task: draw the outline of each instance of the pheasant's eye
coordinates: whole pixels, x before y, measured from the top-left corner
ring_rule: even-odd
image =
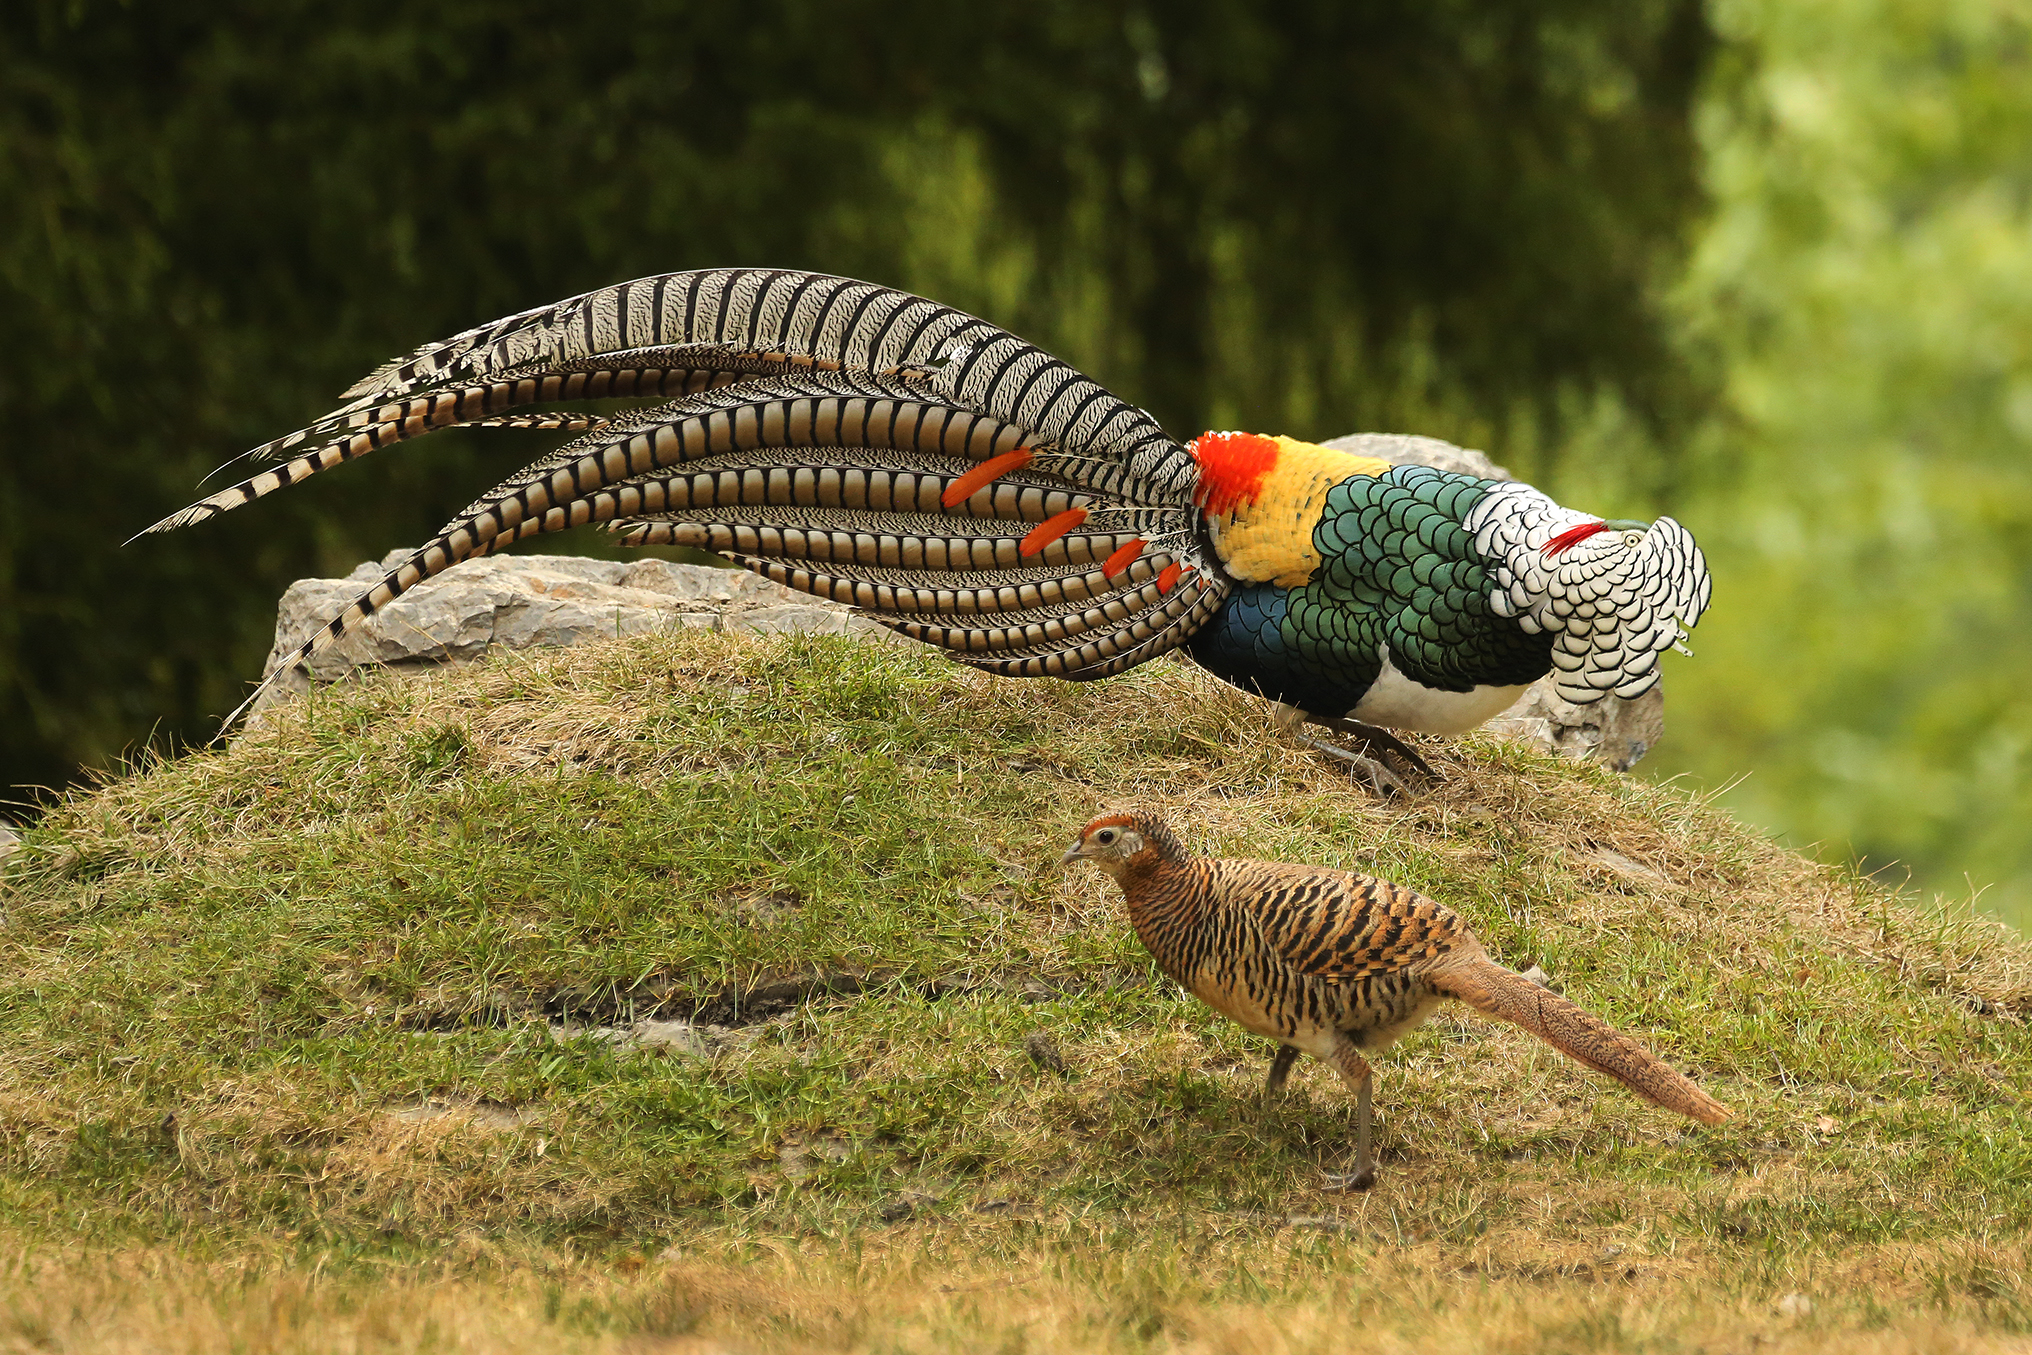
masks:
[[[1634,549],[1640,547],[1645,539],[1645,532],[1632,530],[1622,533],[1623,543],[1628,547]]]
[[[1096,840],[1103,846],[1112,845],[1118,835],[1115,829],[1102,829],[1096,836]]]

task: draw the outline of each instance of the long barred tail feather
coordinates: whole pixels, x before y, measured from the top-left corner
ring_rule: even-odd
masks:
[[[1582,1065],[1616,1078],[1644,1099],[1706,1124],[1718,1124],[1730,1118],[1730,1111],[1638,1043],[1566,999],[1478,954],[1439,966],[1425,976],[1438,989],[1488,1014],[1507,1020],[1536,1035]]]
[[[370,409],[343,409],[304,429],[249,450],[204,478],[244,461],[280,460],[273,469],[262,471],[162,519],[135,536],[173,530],[226,512],[325,470],[440,429],[459,426],[496,427],[572,427],[568,416],[506,417],[502,412],[534,403],[584,399],[664,397],[692,393],[747,380],[761,372],[786,371],[809,365],[775,355],[738,355],[716,346],[684,355],[690,363],[674,362],[675,349],[651,355],[670,366],[640,366],[546,374],[512,374],[510,378],[393,401]],[[707,356],[723,356],[724,367],[699,365]],[[631,364],[641,361],[644,355],[631,353],[618,356]]]
[[[1155,589],[1164,599],[1121,618],[1108,614],[1115,627],[1074,646],[1056,636],[991,657],[961,654],[956,657],[986,672],[1015,677],[1049,676],[1075,681],[1087,681],[1115,675],[1175,648],[1211,619],[1229,593],[1226,585],[1201,574],[1192,575],[1186,585],[1167,584],[1165,575],[1174,565],[1159,574]],[[946,648],[951,635],[935,637]]]
[[[763,376],[771,358],[790,368],[850,370],[859,373],[928,372],[960,406],[1020,423],[1066,451],[1104,455],[1187,489],[1196,479],[1196,466],[1151,418],[1054,357],[994,325],[941,304],[866,282],[787,270],[721,269],[656,276],[623,283],[482,326],[381,368],[348,393],[357,406],[406,398],[422,391],[500,380],[503,373],[559,372],[611,361],[610,355],[678,346],[702,366]]]
[[[826,370],[928,374],[965,406],[1011,417],[1064,447],[1127,462],[1175,488],[1194,484],[1197,472],[1189,457],[1151,418],[1057,359],[990,323],[935,302],[853,279],[782,270],[717,269],[637,279],[521,313],[417,349],[348,388],[343,406],[308,427],[250,450],[237,460],[288,459],[165,518],[142,533],[173,530],[236,508],[317,472],[440,428],[478,422],[535,402],[609,398],[665,398],[774,375]]]
[[[928,301],[846,279],[759,270],[717,270],[627,283],[481,327],[388,364],[348,392],[350,403],[307,429],[254,450],[282,462],[163,521],[158,530],[201,520],[367,452],[455,424],[559,428],[578,435],[480,497],[277,666],[277,673],[309,657],[413,587],[456,563],[540,533],[596,523],[620,532],[627,543],[698,545],[801,590],[855,605],[896,630],[991,671],[1087,678],[1113,673],[1182,643],[1218,609],[1230,586],[1198,535],[1196,463],[1150,419],[1063,363],[987,323]],[[503,413],[528,403],[627,394],[676,398],[610,415]]]

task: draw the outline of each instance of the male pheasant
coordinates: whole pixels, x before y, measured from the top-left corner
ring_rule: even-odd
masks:
[[[1323,867],[1189,856],[1164,824],[1146,813],[1098,817],[1084,828],[1063,861],[1091,860],[1121,885],[1133,928],[1165,973],[1214,1009],[1280,1044],[1266,1086],[1279,1092],[1298,1053],[1310,1053],[1333,1067],[1357,1094],[1357,1169],[1343,1184],[1365,1190],[1375,1182],[1371,1143],[1371,1068],[1366,1059],[1420,1024],[1445,997],[1518,1024],[1585,1066],[1616,1078],[1647,1100],[1707,1124],[1721,1123],[1731,1113],[1652,1054],[1572,1003],[1491,960],[1459,915],[1427,897],[1379,879]]]
[[[805,272],[740,268],[673,273],[607,287],[479,327],[385,365],[347,391],[339,409],[242,457],[280,462],[153,525],[151,533],[199,522],[338,464],[450,425],[545,427],[581,433],[477,500],[306,642],[280,673],[429,576],[539,533],[602,523],[633,543],[702,547],[792,587],[857,606],[896,630],[1000,675],[1099,679],[1180,647],[1216,675],[1331,727],[1376,736],[1374,726],[1453,734],[1489,718],[1550,669],[1569,701],[1640,695],[1656,681],[1657,657],[1698,620],[1711,591],[1700,551],[1677,522],[1608,523],[1561,507],[1531,487],[1356,456],[1283,437],[1211,432],[1181,446],[1142,411],[1015,335],[944,305],[872,284]],[[654,402],[611,416],[503,413],[536,403],[616,397]]]

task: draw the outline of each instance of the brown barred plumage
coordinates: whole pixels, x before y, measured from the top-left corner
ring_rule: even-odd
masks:
[[[1107,815],[1088,824],[1063,860],[1092,860],[1121,885],[1132,925],[1163,971],[1217,1011],[1280,1044],[1267,1087],[1279,1091],[1298,1052],[1310,1053],[1332,1066],[1357,1093],[1358,1164],[1347,1184],[1365,1190],[1374,1180],[1370,1138],[1371,1067],[1366,1059],[1423,1022],[1440,1001],[1450,997],[1520,1026],[1591,1069],[1610,1075],[1647,1100],[1706,1124],[1721,1123],[1731,1112],[1637,1043],[1558,995],[1491,960],[1458,914],[1428,897],[1374,877],[1316,866],[1191,857],[1163,823],[1147,813]]]

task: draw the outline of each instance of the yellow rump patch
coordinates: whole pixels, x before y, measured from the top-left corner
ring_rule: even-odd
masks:
[[[1355,475],[1378,476],[1393,468],[1392,463],[1279,436],[1277,460],[1253,500],[1209,523],[1216,549],[1229,573],[1246,580],[1294,588],[1308,582],[1322,561],[1313,544],[1313,531],[1323,511],[1326,493],[1336,484]]]

